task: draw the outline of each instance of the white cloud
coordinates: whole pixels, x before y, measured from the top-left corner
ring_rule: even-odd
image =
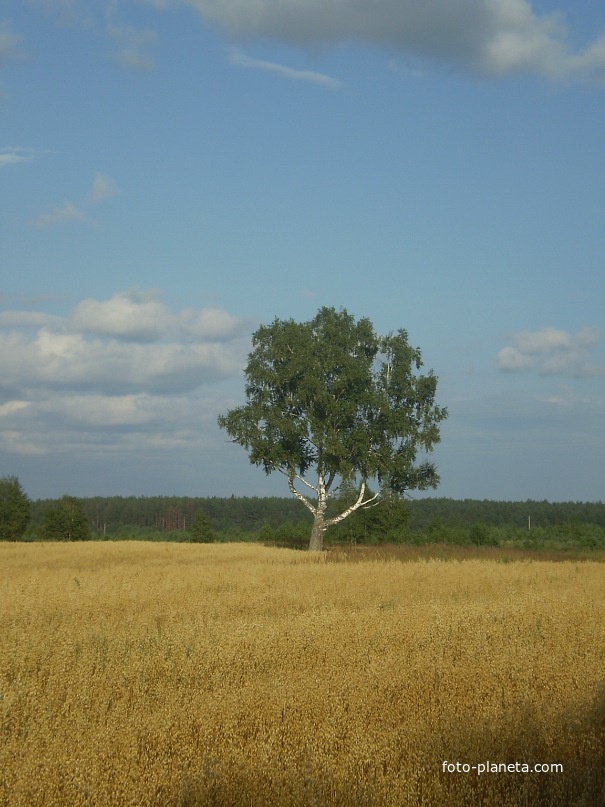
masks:
[[[63,205],[48,213],[40,215],[34,222],[38,227],[43,228],[76,221],[83,222],[87,222],[87,216],[82,210],[69,201],[65,201]]]
[[[517,333],[514,337],[515,346],[523,353],[531,354],[540,353],[546,353],[553,350],[569,348],[573,340],[572,336],[568,333],[562,330],[553,328],[545,328],[535,332],[531,332],[525,331]]]
[[[160,301],[158,292],[150,292],[131,290],[118,293],[108,300],[100,301],[92,299],[85,299],[77,305],[73,312],[70,324],[76,331],[141,341],[154,341],[160,339],[167,331],[175,319],[165,304]]]
[[[114,395],[99,393],[81,394],[64,390],[59,393],[40,395],[29,401],[12,401],[0,407],[0,450],[10,454],[41,456],[47,454],[94,457],[119,453],[132,465],[138,463],[132,454],[165,452],[176,449],[180,452],[201,452],[208,443],[222,442],[216,423],[217,414],[226,409],[229,403],[224,396],[203,395],[198,391],[164,396],[145,393]]]
[[[11,165],[15,165],[30,162],[36,158],[36,154],[34,150],[20,147],[7,147],[3,148],[0,148],[0,169]]]
[[[21,390],[36,389],[103,391],[118,394],[141,390],[163,394],[195,389],[200,385],[236,374],[242,364],[242,358],[236,346],[213,343],[181,344],[177,342],[148,343],[128,342],[117,339],[88,338],[80,333],[62,333],[42,327],[33,337],[21,334],[0,334],[0,374],[3,384]]]
[[[93,204],[112,197],[119,193],[119,188],[116,182],[110,177],[101,173],[97,173],[95,176],[92,189],[88,200]]]
[[[243,365],[249,342],[250,323],[215,308],[173,312],[160,300],[158,292],[133,291],[118,293],[106,301],[87,299],[78,304],[68,318],[54,317],[42,312],[5,312],[0,315],[0,378],[5,386],[25,392],[20,398],[28,400],[27,392],[50,390],[78,390],[113,395],[153,393],[166,394],[197,389],[201,384],[236,375]]]
[[[571,68],[581,72],[603,72],[603,68],[605,64],[605,35],[585,49],[583,52],[570,58]]]
[[[599,329],[593,326],[587,326],[574,335],[562,330],[549,327],[534,332],[524,331],[512,335],[512,344],[502,349],[497,355],[497,365],[500,370],[508,372],[515,372],[535,370],[544,375],[565,375],[575,377],[588,377],[605,375],[605,366],[593,363],[589,352],[599,343],[601,334]]]
[[[223,341],[232,339],[240,336],[249,329],[250,325],[249,321],[235,317],[222,309],[214,307],[209,307],[198,312],[191,310],[185,310],[179,318],[180,326],[184,333],[193,338],[209,339],[215,341]]]
[[[0,154],[0,168],[7,167],[5,166],[26,162],[28,161],[26,157],[15,152],[2,151]]]
[[[287,66],[268,61],[261,60],[249,57],[238,48],[232,47],[228,52],[230,62],[234,65],[241,67],[261,70],[275,73],[283,77],[295,80],[302,81],[319,85],[332,89],[337,89],[343,86],[341,82],[333,78],[323,74],[312,71],[295,69]]]
[[[530,4],[524,0],[506,0],[494,4],[494,14],[492,35],[487,38],[483,49],[486,71],[499,75],[518,72],[542,74],[553,78],[557,78],[569,71],[565,41],[565,28],[559,14],[553,14],[537,17],[533,12]]]
[[[180,409],[182,415],[182,407],[176,407],[173,399],[161,398],[146,394],[132,394],[111,396],[99,394],[72,395],[54,399],[46,403],[43,408],[48,413],[59,414],[67,422],[97,427],[114,426],[140,426],[168,419],[174,418],[176,408]]]
[[[519,350],[513,347],[504,347],[498,354],[497,359],[497,363],[500,370],[511,372],[527,370],[533,366],[533,362],[530,357],[525,355]]]
[[[249,330],[250,322],[234,316],[220,308],[210,307],[198,310],[188,308],[174,314],[162,301],[158,290],[147,291],[132,289],[127,291],[116,293],[108,300],[85,299],[76,306],[70,320],[70,327],[76,332],[106,336],[132,341],[151,342],[170,337],[189,343],[193,341],[214,342],[225,342],[241,336]]]
[[[27,456],[38,456],[42,455],[46,452],[43,446],[31,440],[30,435],[23,431],[11,429],[8,429],[0,432],[0,447],[4,452]]]
[[[28,401],[14,400],[7,403],[0,405],[0,417],[4,417],[13,414],[22,410],[30,406],[30,402]]]
[[[577,53],[572,52],[568,43],[567,28],[562,14],[543,14],[536,11],[528,0],[458,0],[454,3],[441,0],[378,0],[362,3],[357,0],[323,0],[319,2],[299,0],[185,0],[208,20],[219,23],[231,36],[278,40],[302,46],[348,42],[361,42],[395,48],[413,57],[445,63],[472,74],[495,77],[519,73],[539,75],[553,80],[574,78],[585,75],[603,79],[605,75],[605,37],[599,38]],[[182,5],[183,0],[163,1],[158,7]]]
[[[68,200],[61,206],[50,212],[41,215],[33,222],[37,227],[45,228],[72,222],[77,222],[93,224],[95,223],[86,213],[83,207],[95,205],[101,201],[111,198],[119,193],[118,185],[112,178],[104,174],[97,172],[94,178],[92,188],[84,205],[78,206]]]
[[[150,449],[154,451],[201,446],[210,433],[218,435],[216,417],[226,406],[225,395],[214,392],[214,384],[239,376],[250,347],[252,323],[218,308],[173,310],[162,301],[158,292],[134,291],[116,293],[110,300],[82,300],[67,317],[58,317],[45,312],[7,311],[0,313],[0,449],[15,454],[39,456],[51,452],[76,453]]]
[[[33,327],[40,328],[46,326],[58,326],[64,321],[63,318],[52,315],[42,312],[14,311],[5,311],[0,313],[0,329],[5,328],[24,328]]]

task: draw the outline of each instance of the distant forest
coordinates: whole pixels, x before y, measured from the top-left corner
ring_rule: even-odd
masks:
[[[205,513],[214,531],[227,535],[275,531],[287,525],[304,531],[311,523],[311,515],[302,504],[293,498],[267,497],[194,498],[190,497],[115,497],[80,498],[93,531],[98,535],[110,537],[134,530],[168,533],[189,530],[197,512]],[[605,503],[528,501],[522,502],[437,498],[423,498],[399,503],[396,518],[387,519],[388,525],[383,522],[386,503],[358,514],[357,525],[364,521],[370,526],[403,529],[410,534],[422,533],[440,528],[470,528],[479,523],[489,527],[522,529],[584,524],[594,525],[605,529]],[[32,501],[32,530],[42,523],[45,508],[55,500]],[[344,538],[347,523],[356,523],[347,519],[339,529]]]

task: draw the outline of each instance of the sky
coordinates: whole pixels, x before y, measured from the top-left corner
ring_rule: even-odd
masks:
[[[599,0],[456,0],[321,0],[4,0],[0,8],[0,476],[17,475],[30,498],[107,495],[288,496],[284,477],[264,474],[217,426],[217,416],[244,402],[244,368],[254,329],[279,317],[307,321],[323,306],[343,307],[357,317],[368,317],[381,334],[404,328],[438,378],[437,403],[450,411],[433,456],[442,480],[434,496],[500,500],[601,501],[605,500],[605,5]]]

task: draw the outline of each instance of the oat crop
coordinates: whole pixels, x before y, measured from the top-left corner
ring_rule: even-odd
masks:
[[[375,561],[328,563],[320,556],[249,545],[94,543],[84,544],[0,544],[0,804],[12,807],[130,806],[373,807],[492,805],[605,805],[605,564],[589,562]],[[445,773],[444,762],[560,763],[563,773]]]

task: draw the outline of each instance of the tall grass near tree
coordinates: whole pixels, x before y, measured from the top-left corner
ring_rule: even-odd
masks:
[[[605,564],[592,562],[390,561],[327,562],[325,557],[255,545],[96,543],[0,544],[0,803],[17,807],[87,805],[265,805],[357,807],[363,805],[602,805],[605,782],[605,599]],[[457,763],[559,763],[563,773],[444,773],[443,761]]]

